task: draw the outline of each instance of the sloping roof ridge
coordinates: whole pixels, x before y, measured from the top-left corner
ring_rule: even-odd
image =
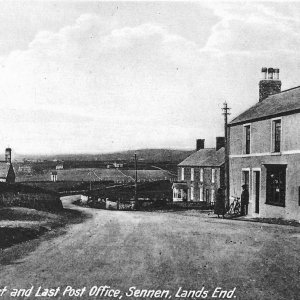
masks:
[[[300,84],[299,86],[294,87],[284,90],[272,95],[268,96],[266,99],[272,96],[274,96],[282,93],[287,92],[291,90],[293,90],[299,88],[300,88]]]
[[[272,95],[270,95],[265,99],[256,103],[248,108],[238,115],[227,124],[230,125],[234,125],[236,119],[237,119],[243,114],[248,111],[257,106],[259,106],[263,103],[262,102],[272,99],[271,98],[278,96],[277,95],[297,89],[300,89],[300,84],[299,86],[293,87],[282,91]],[[257,118],[251,118],[248,120],[243,121],[239,121],[236,123],[241,123],[254,120],[257,119]],[[293,111],[293,109],[289,110],[292,111]],[[289,111],[288,109],[287,111]],[[272,116],[271,114],[270,116]],[[258,118],[259,119],[259,116]]]

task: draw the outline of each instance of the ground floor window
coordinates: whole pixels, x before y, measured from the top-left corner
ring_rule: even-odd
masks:
[[[200,187],[199,191],[200,195],[199,194],[200,198],[199,196],[201,202],[202,200],[203,202],[203,187]]]
[[[267,169],[266,193],[266,203],[268,204],[280,206],[285,206],[286,181],[286,165],[265,165]]]
[[[191,187],[190,191],[191,193],[190,198],[192,202],[194,199],[194,187]]]

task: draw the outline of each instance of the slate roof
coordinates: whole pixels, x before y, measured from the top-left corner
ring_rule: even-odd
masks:
[[[297,113],[295,112],[300,112],[300,86],[284,91],[274,95],[272,95],[260,102],[250,108],[238,116],[229,123],[229,126],[245,123],[251,121],[288,114]]]
[[[0,178],[5,178],[7,177],[10,166],[10,164],[4,161],[0,161]]]
[[[215,148],[207,148],[201,149],[196,152],[192,154],[179,164],[178,166],[188,166],[213,167],[217,167],[222,165],[225,161],[225,151],[224,147],[220,148],[217,152]]]

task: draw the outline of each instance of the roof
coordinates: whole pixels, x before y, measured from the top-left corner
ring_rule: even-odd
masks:
[[[201,149],[196,152],[192,154],[179,164],[178,166],[191,166],[212,167],[217,167],[222,165],[225,161],[225,151],[224,147],[223,147],[218,150],[217,152],[215,148],[207,148]]]
[[[300,86],[272,95],[248,109],[230,122],[229,126],[245,123],[251,121],[269,118],[277,116],[290,114],[300,112]]]
[[[10,166],[10,164],[4,161],[0,161],[0,178],[6,178],[8,174]]]
[[[188,187],[187,183],[183,182],[174,182],[172,186],[172,189],[176,188],[179,189],[187,189]]]

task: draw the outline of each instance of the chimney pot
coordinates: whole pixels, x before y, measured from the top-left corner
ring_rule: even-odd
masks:
[[[197,139],[196,142],[196,151],[203,149],[204,149],[204,147],[205,139]]]
[[[11,163],[11,153],[12,149],[10,148],[6,148],[5,151],[5,160],[7,163]]]
[[[271,95],[281,92],[281,82],[279,79],[279,69],[277,68],[268,68],[267,70],[268,74],[268,80],[267,78],[263,78],[259,83],[259,99],[260,103],[262,101]],[[267,69],[265,68],[262,68],[262,71]]]
[[[273,79],[273,77],[274,69],[272,68],[268,68],[268,79]]]
[[[262,75],[262,79],[267,79],[267,69],[268,68],[264,67],[261,69]]]
[[[223,147],[225,147],[225,137],[216,137],[216,151],[217,151]]]

